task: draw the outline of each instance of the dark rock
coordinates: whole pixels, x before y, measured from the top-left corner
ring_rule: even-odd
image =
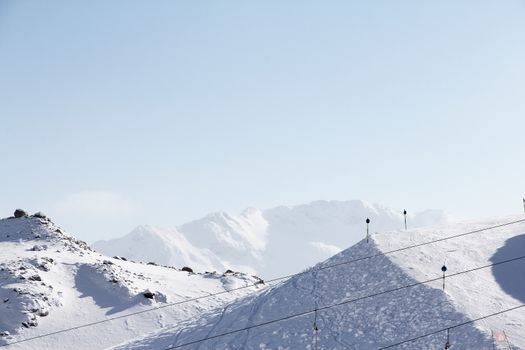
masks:
[[[49,315],[49,310],[44,309],[40,309],[42,310],[39,310],[38,315],[41,317],[45,317]]]
[[[144,297],[150,299],[154,299],[155,295],[153,292],[149,291],[145,291],[143,294]]]
[[[22,322],[22,326],[24,326],[26,328],[35,327],[39,324],[38,323],[35,319],[31,319],[31,320],[24,322]]]
[[[16,218],[27,217],[28,215],[29,214],[25,211],[21,209],[16,209],[14,213],[14,217]]]
[[[29,280],[36,281],[42,281],[40,276],[38,275],[34,275],[30,277],[29,276]]]
[[[224,272],[225,276],[227,274],[232,274],[235,272],[229,269]]]
[[[148,262],[147,265],[152,265],[157,266],[159,265],[154,262]]]
[[[119,256],[115,256],[112,258],[119,260],[127,261],[128,260],[124,257]]]
[[[181,271],[185,271],[191,273],[193,273],[193,269],[192,269],[189,267],[188,267],[184,266],[186,267],[182,267]]]
[[[259,278],[258,276],[252,275],[252,277],[254,277],[257,281],[256,280],[255,285],[262,284],[264,284],[265,283],[263,279]]]

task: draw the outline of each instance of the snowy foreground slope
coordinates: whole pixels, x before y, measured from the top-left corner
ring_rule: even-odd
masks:
[[[175,268],[136,263],[118,258],[109,258],[93,251],[84,243],[66,233],[45,217],[23,217],[0,220],[0,346],[10,345],[6,349],[103,349],[165,326],[174,324],[225,304],[235,298],[263,287],[255,277],[238,273],[217,274],[211,273],[202,274],[183,271]],[[142,311],[161,306],[161,311],[147,312],[47,337],[15,343],[22,340],[72,327]],[[170,307],[165,307],[170,304],[239,287],[256,284],[257,286]]]
[[[109,255],[122,255],[135,260],[154,261],[161,264],[178,265],[182,263],[202,269],[222,271],[229,268],[238,271],[254,273],[268,279],[278,275],[298,272],[337,253],[361,240],[364,234],[364,221],[367,216],[371,219],[373,232],[400,229],[404,226],[402,211],[396,211],[380,205],[373,205],[357,200],[350,201],[316,201],[308,204],[289,207],[283,206],[264,210],[249,208],[239,215],[232,215],[225,213],[213,213],[203,218],[180,226],[175,229],[164,229],[150,226],[140,227],[124,237],[112,240],[95,242],[93,246],[96,250]],[[438,210],[428,210],[418,213],[408,213],[409,227],[418,227],[447,222],[445,214]],[[289,259],[288,252],[290,246],[294,247],[294,259]]]
[[[525,304],[525,260],[521,259],[452,276],[457,273],[525,255],[525,222],[521,222],[449,239],[444,238],[518,220],[525,220],[524,215],[480,222],[463,223],[454,225],[375,234],[369,243],[362,241],[309,270],[272,288],[263,290],[202,316],[124,344],[114,349],[315,349],[313,325],[315,315],[307,312],[317,308],[318,349],[378,349],[430,333],[434,334],[392,347],[398,349],[444,349],[447,338],[446,331],[438,331],[466,322],[463,326],[449,329],[451,349],[525,349],[525,307],[472,323],[468,321],[500,311]],[[441,268],[444,262],[448,268],[445,292],[442,289]],[[386,254],[382,253],[434,240],[442,241]],[[492,330],[501,337],[504,331],[511,346],[504,341],[493,343]],[[346,264],[344,262],[374,255],[375,257]],[[435,278],[439,279],[430,283],[417,284]],[[303,314],[294,318],[285,318],[295,314]],[[246,327],[250,329],[236,332]],[[259,327],[250,327],[266,323]]]

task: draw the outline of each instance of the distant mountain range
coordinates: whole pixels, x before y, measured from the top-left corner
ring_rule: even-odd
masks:
[[[120,255],[135,260],[177,266],[186,265],[199,270],[212,271],[222,271],[229,269],[257,274],[265,278],[297,272],[329,257],[354,244],[366,236],[365,218],[370,218],[370,232],[395,230],[404,228],[403,212],[375,204],[371,205],[359,200],[349,201],[317,201],[307,204],[290,207],[284,206],[263,210],[250,207],[237,216],[222,212],[210,214],[204,218],[184,224],[176,228],[161,228],[153,226],[140,226],[126,236],[112,240],[95,242],[91,247],[107,255]],[[407,213],[408,224],[411,228],[444,223],[448,221],[445,213],[440,210],[428,210],[418,213]]]

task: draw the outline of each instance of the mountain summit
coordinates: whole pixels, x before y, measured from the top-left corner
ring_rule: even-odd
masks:
[[[95,242],[92,246],[97,250],[109,255],[122,255],[136,260],[153,261],[163,264],[184,264],[197,266],[206,270],[222,270],[226,268],[253,273],[269,278],[280,275],[298,272],[341,251],[345,247],[351,246],[366,236],[365,218],[371,218],[371,232],[399,229],[404,227],[403,211],[398,211],[379,205],[373,205],[357,200],[350,201],[316,201],[308,204],[289,207],[284,206],[263,210],[250,207],[237,216],[222,212],[210,214],[203,218],[182,225],[174,229],[166,229],[148,226],[138,228],[124,237],[112,240]],[[429,210],[418,213],[408,213],[408,225],[412,228],[447,222],[447,216],[440,210]],[[144,237],[139,239],[137,231]]]
[[[224,273],[195,273],[189,268],[161,266],[154,263],[143,264],[134,262],[118,256],[108,257],[95,252],[85,243],[68,234],[44,215],[39,213],[31,216],[22,211],[16,211],[14,217],[0,220],[0,345],[14,344],[8,348],[19,349],[104,349],[140,335],[189,318],[222,305],[238,297],[264,286],[257,277],[231,271]],[[252,287],[226,293],[224,291],[246,286]],[[197,261],[206,257],[197,255],[189,257]],[[185,301],[202,297],[198,301],[189,303]],[[150,311],[158,308],[162,309],[162,313]],[[58,333],[40,338],[41,334]],[[184,239],[178,239],[177,244],[185,243]],[[81,327],[62,333],[66,329]],[[143,232],[139,231],[135,234],[140,237]],[[172,234],[169,239],[177,240]]]
[[[197,318],[125,344],[117,349],[245,349],[354,349],[358,350],[401,349],[427,350],[448,349],[474,350],[489,349],[525,349],[525,218],[520,216],[420,229],[414,229],[373,234],[368,243],[364,240],[306,271],[275,286],[239,300]]]

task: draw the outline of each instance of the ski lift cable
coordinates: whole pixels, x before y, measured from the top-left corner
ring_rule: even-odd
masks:
[[[283,321],[285,321],[317,312],[348,304],[391,293],[441,280],[442,277],[438,277],[427,280],[394,288],[380,292],[363,296],[358,298],[348,300],[320,307],[314,310],[310,310],[294,314],[248,326],[222,333],[214,335],[166,348],[163,350],[170,350],[177,349],[191,345],[197,344],[205,341],[218,338],[256,328]],[[462,271],[449,275],[449,278],[480,270],[495,266],[504,264],[520,260],[525,259],[525,255],[478,267]],[[433,332],[432,334],[438,333],[444,330]],[[456,328],[456,326],[446,328]],[[486,316],[480,319],[488,318]],[[471,321],[475,322],[476,320]]]
[[[156,311],[170,307],[172,307],[191,302],[229,293],[241,290],[260,286],[263,282],[256,282],[256,283],[229,289],[222,291],[208,294],[171,303],[113,317],[107,318],[97,321],[59,330],[52,332],[22,339],[6,344],[0,344],[0,348],[12,345],[60,334],[109,322],[120,319],[123,319],[142,314]],[[294,277],[344,265],[347,265],[366,260],[388,255],[407,250],[435,243],[466,236],[485,231],[525,222],[525,219],[523,219],[486,227],[434,240],[408,246],[392,250],[358,258],[318,267],[297,273],[274,278],[269,280],[265,280],[263,284],[270,284]]]
[[[408,339],[404,340],[400,342],[383,347],[379,348],[378,350],[390,349],[391,348],[396,347],[400,345],[408,343],[440,333],[445,331],[448,329],[452,329],[457,328],[483,320],[496,316],[519,309],[525,307],[525,303],[511,308],[502,310],[467,321],[456,324],[431,332],[415,337]]]

